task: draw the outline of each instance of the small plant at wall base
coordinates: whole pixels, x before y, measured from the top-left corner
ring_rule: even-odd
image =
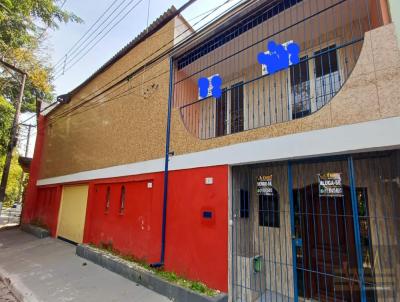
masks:
[[[131,255],[125,255],[120,252],[113,247],[113,243],[110,241],[105,243],[103,242],[97,245],[92,243],[88,245],[94,248],[109,253],[122,259],[126,261],[134,263],[145,269],[154,273],[161,278],[171,283],[173,283],[192,290],[192,291],[200,293],[212,297],[218,295],[220,291],[209,288],[203,283],[199,281],[190,280],[178,275],[173,272],[169,272],[159,268],[153,268],[148,265],[144,259],[139,259]]]

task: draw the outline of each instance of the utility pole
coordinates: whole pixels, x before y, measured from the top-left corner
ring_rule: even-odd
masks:
[[[10,140],[7,150],[6,158],[2,175],[0,187],[0,214],[1,216],[2,207],[6,194],[6,190],[11,163],[14,149],[17,143],[17,137],[18,131],[19,119],[24,92],[27,74],[21,70],[10,64],[0,59],[0,63],[13,70],[21,74],[22,74],[22,82],[20,87],[19,96],[16,103],[15,108],[15,113],[11,131]]]
[[[31,128],[35,126],[32,126],[34,125],[28,124],[29,125],[23,124],[23,126],[27,126],[28,128],[28,132],[26,145],[25,150],[25,157],[28,157],[29,149],[30,140],[31,132]]]

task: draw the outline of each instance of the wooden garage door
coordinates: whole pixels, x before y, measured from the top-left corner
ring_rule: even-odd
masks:
[[[82,243],[85,220],[87,202],[88,190],[88,185],[80,185],[78,186],[67,186],[63,187],[62,197],[59,215],[57,236],[70,240],[77,243]]]

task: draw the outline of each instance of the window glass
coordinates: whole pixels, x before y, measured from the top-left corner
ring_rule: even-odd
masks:
[[[309,115],[311,112],[311,105],[310,84],[309,67],[308,56],[305,56],[300,59],[300,63],[290,67],[290,75],[292,91],[292,119],[300,118]]]
[[[107,211],[110,207],[110,199],[111,191],[110,186],[108,186],[106,192],[106,203],[105,208]]]
[[[216,99],[216,136],[222,136],[227,134],[227,91],[228,90],[224,89],[220,98]]]
[[[124,212],[125,206],[125,194],[126,196],[125,190],[126,192],[125,186],[122,186],[121,188],[120,203],[120,211],[121,213]]]
[[[244,119],[243,115],[244,99],[244,91],[243,82],[239,82],[238,84],[232,85],[230,93],[231,95],[230,99],[231,99],[231,133],[234,133],[239,132],[244,130]]]
[[[328,47],[314,53],[315,57],[315,67],[316,77],[321,77],[333,72],[338,71],[338,65],[337,58],[336,45],[332,45]]]
[[[341,84],[337,55],[336,44],[321,50],[314,53],[315,57],[315,75],[316,77],[315,86],[316,104],[318,109],[325,105],[329,101],[332,99],[335,94],[340,90]]]
[[[249,218],[249,192],[246,190],[241,189],[240,192],[240,218]]]
[[[280,223],[279,202],[279,196],[277,191],[273,189],[273,196],[259,195],[259,225],[269,227],[280,227]]]

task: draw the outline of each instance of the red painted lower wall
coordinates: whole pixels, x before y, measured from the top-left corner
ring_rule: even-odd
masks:
[[[161,201],[152,196],[160,196],[161,192],[159,182],[152,188],[147,187],[148,183],[154,184],[154,176],[158,182],[158,176],[154,174],[153,178],[148,178],[148,180],[138,179],[128,179],[115,183],[91,184],[88,202],[84,238],[84,242],[98,245],[105,244],[112,244],[112,247],[122,253],[147,262],[148,263],[159,261],[161,217]],[[123,186],[125,189],[125,205],[124,210],[121,210],[121,199]],[[107,209],[107,196],[109,196],[109,206]]]
[[[37,195],[38,189],[36,185],[38,178],[43,147],[45,134],[45,125],[46,121],[45,116],[39,115],[37,122],[37,131],[35,147],[33,158],[31,164],[28,184],[25,192],[22,213],[21,219],[22,223],[30,223],[33,218],[34,220],[37,204]]]
[[[169,188],[167,214],[165,259],[165,269],[176,273],[190,279],[202,281],[210,287],[226,292],[228,288],[228,166],[223,166],[173,171],[169,172]],[[160,262],[163,195],[163,180],[164,172],[110,179],[90,181],[83,242],[97,244],[112,244],[113,248],[126,255],[151,263]],[[61,185],[38,189],[34,210],[30,209],[30,219],[39,218],[48,225],[55,237],[61,194]],[[125,193],[124,208],[121,212],[122,192],[124,187]],[[213,177],[213,184],[205,185],[206,177]]]
[[[52,236],[56,236],[58,218],[58,214],[60,205],[61,193],[61,186],[53,186],[51,187],[39,188],[37,192],[37,196],[36,205],[34,209],[32,217],[31,222],[47,227],[50,231]]]
[[[195,280],[200,280],[212,287],[227,292],[228,286],[228,166],[203,168],[175,171],[170,174],[170,180],[167,219],[166,253],[165,260],[166,269],[178,272]],[[213,185],[205,185],[205,177],[213,177]],[[207,219],[203,217],[204,212],[211,213],[212,217]]]

